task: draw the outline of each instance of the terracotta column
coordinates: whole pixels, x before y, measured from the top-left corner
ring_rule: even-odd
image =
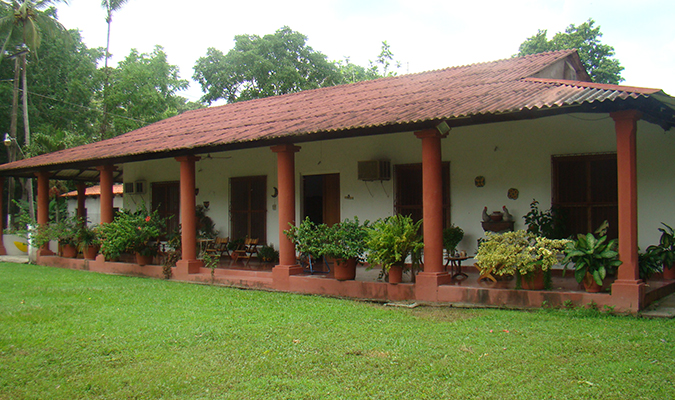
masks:
[[[35,174],[37,177],[37,222],[39,226],[46,226],[49,222],[49,173],[43,171]],[[49,244],[47,243],[40,249],[38,249],[38,255],[51,255],[54,253],[49,250]]]
[[[86,195],[85,197],[86,190],[86,186],[84,182],[77,183],[77,215],[82,221],[84,225],[86,225],[85,214],[85,203]]]
[[[112,174],[116,167],[112,165],[106,165],[97,167],[100,172],[100,198],[101,202],[100,207],[100,223],[109,223],[113,221],[114,214],[113,205],[113,178]]]
[[[197,259],[196,229],[197,229],[196,213],[195,174],[195,162],[199,160],[199,157],[193,156],[183,156],[174,158],[180,163],[180,202],[181,224],[181,237],[182,243],[181,260],[177,262],[177,268],[179,273],[198,273],[203,265],[202,261]]]
[[[422,142],[423,192],[423,223],[424,245],[424,271],[418,274],[417,278],[416,293],[418,300],[436,300],[437,296],[436,292],[438,285],[451,281],[448,273],[444,271],[443,258],[443,241],[442,237],[443,221],[442,165],[441,138],[446,137],[435,128],[414,133]]]
[[[289,223],[295,225],[295,162],[294,164],[295,153],[299,151],[301,147],[289,144],[287,145],[279,145],[271,147],[272,151],[277,154],[277,171],[279,227],[279,265],[275,266],[273,272],[273,276],[278,285],[286,286],[288,276],[302,272],[302,269],[297,263],[294,244],[284,235],[283,231],[289,229]]]
[[[612,298],[617,307],[629,311],[638,312],[644,301],[644,284],[639,278],[638,256],[637,179],[636,144],[637,122],[641,117],[641,113],[634,110],[628,110],[609,114],[614,119],[617,142],[618,205],[618,220],[619,250],[620,258],[623,263],[618,269],[618,278],[612,286]]]
[[[3,191],[5,179],[4,177],[0,177],[0,229],[4,234],[5,220],[5,215],[3,209],[3,203],[4,191]],[[0,238],[0,255],[6,255],[6,249],[1,235]]]

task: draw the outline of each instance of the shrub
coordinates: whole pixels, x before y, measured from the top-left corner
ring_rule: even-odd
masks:
[[[121,210],[116,216],[113,222],[101,225],[100,230],[102,238],[101,251],[107,259],[113,259],[124,253],[133,253],[137,252],[146,256],[155,255],[157,252],[157,246],[152,243],[158,239],[162,234],[165,224],[165,220],[160,218],[157,211],[149,212],[143,202],[138,210],[134,212],[127,210]]]

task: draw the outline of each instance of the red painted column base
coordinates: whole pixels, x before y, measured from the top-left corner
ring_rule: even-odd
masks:
[[[277,290],[290,290],[290,276],[295,275],[301,274],[303,272],[303,268],[299,265],[277,265],[273,268],[272,272],[273,280],[274,285]]]
[[[618,312],[627,311],[635,314],[643,308],[645,299],[645,283],[640,280],[622,280],[618,279],[612,284],[611,289],[612,302]]]
[[[205,264],[200,260],[181,260],[176,263],[176,274],[192,274],[199,273],[201,268]]]
[[[426,301],[438,301],[438,287],[441,285],[451,283],[452,277],[446,272],[421,272],[416,275],[415,290],[415,296],[417,300]]]

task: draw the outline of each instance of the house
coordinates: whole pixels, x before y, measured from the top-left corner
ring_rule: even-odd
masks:
[[[539,305],[544,301],[557,304],[570,299],[579,304],[595,303],[635,312],[660,296],[675,290],[675,281],[648,288],[638,277],[637,250],[657,242],[659,222],[672,222],[671,201],[675,194],[674,135],[669,131],[675,124],[675,99],[661,90],[591,83],[575,51],[565,50],[313,90],[187,112],[111,139],[0,166],[0,176],[38,176],[39,223],[47,223],[45,207],[49,178],[101,182],[101,222],[112,221],[112,182],[145,183],[148,190],[123,196],[125,209],[143,202],[167,215],[178,215],[182,225],[183,252],[173,277],[194,281],[203,272],[195,242],[195,206],[203,204],[223,237],[255,237],[280,249],[280,262],[270,273],[231,277],[233,284],[290,291],[381,299],[410,299],[441,302]],[[477,239],[482,238],[481,213],[485,206],[491,211],[507,205],[519,230],[534,198],[546,209],[553,204],[568,211],[573,229],[582,232],[593,231],[603,220],[610,220],[610,234],[618,236],[622,263],[610,294],[558,293],[522,293],[464,286],[452,282],[443,265],[442,228],[452,223],[463,228],[466,234],[459,248],[474,253]],[[328,223],[346,218],[375,219],[401,212],[424,218],[424,268],[413,285],[316,280],[302,274],[292,245],[281,232],[291,223],[308,216]],[[121,272],[124,267],[100,259],[89,269]],[[58,262],[44,253],[39,262],[51,265]]]
[[[85,188],[84,199],[84,203],[83,207],[84,211],[83,217],[91,224],[95,225],[100,224],[100,212],[101,208],[100,195],[100,185],[96,185]],[[73,191],[62,194],[61,196],[67,199],[68,215],[78,215],[78,190]],[[113,208],[114,210],[123,208],[123,184],[115,184],[113,187]]]

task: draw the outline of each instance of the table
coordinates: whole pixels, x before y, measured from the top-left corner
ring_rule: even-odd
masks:
[[[454,279],[458,278],[459,276],[463,276],[464,278],[468,278],[467,274],[462,272],[461,267],[461,263],[472,257],[466,256],[460,256],[456,257],[454,256],[446,257],[446,262],[445,266],[446,272],[449,265],[450,267],[450,271],[452,275],[451,278]]]
[[[199,247],[199,254],[203,254],[208,247],[215,242],[215,239],[205,238],[198,238],[197,240],[197,244]]]

